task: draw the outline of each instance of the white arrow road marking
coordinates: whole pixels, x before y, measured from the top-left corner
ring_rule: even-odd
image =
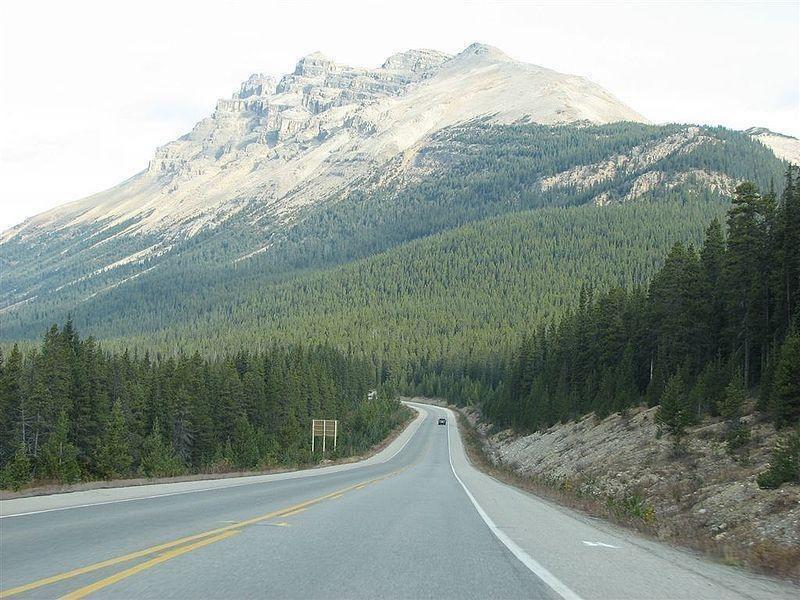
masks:
[[[621,547],[609,544],[608,544],[601,542],[595,542],[583,540],[582,543],[587,546],[594,547],[599,547],[619,549]]]

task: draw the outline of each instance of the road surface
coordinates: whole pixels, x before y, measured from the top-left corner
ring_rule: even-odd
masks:
[[[550,504],[494,480],[469,466],[450,410],[418,404],[419,415],[412,425],[381,453],[364,462],[286,474],[102,490],[2,501],[0,512],[0,596],[20,598],[258,598],[786,598],[797,597],[798,588],[749,575],[637,537],[632,534]],[[438,416],[448,416],[448,426],[436,425]]]

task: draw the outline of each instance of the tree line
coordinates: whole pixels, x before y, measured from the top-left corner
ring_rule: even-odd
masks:
[[[213,359],[182,353],[172,356],[106,351],[92,338],[81,339],[69,320],[63,327],[51,326],[39,347],[24,353],[17,345],[0,358],[0,469],[4,486],[18,487],[32,481],[69,483],[82,480],[136,476],[167,476],[193,472],[243,470],[304,463],[320,458],[310,452],[310,418],[339,418],[340,433],[335,457],[362,452],[378,442],[405,418],[407,409],[384,396],[367,401],[368,391],[376,385],[375,371],[368,362],[325,346],[273,347],[260,353],[241,352]]]
[[[647,287],[619,288],[596,294],[588,285],[582,288],[576,308],[551,327],[542,326],[525,336],[496,374],[479,373],[474,383],[488,396],[484,410],[495,424],[531,431],[592,412],[601,417],[643,403],[660,406],[658,417],[662,427],[679,442],[685,428],[706,414],[720,416],[728,421],[728,445],[734,447],[745,444],[748,434],[742,418],[751,391],[757,396],[756,409],[769,415],[779,427],[796,425],[800,420],[800,334],[797,321],[800,314],[800,180],[797,167],[789,167],[781,197],[771,190],[762,194],[754,183],[739,184],[727,215],[726,227],[716,218],[709,224],[701,247],[677,242]]]

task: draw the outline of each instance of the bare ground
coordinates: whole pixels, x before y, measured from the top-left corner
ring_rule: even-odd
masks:
[[[508,430],[494,432],[475,409],[460,408],[460,424],[472,463],[498,479],[586,513],[634,528],[649,536],[697,550],[727,563],[741,565],[763,573],[800,580],[800,486],[786,484],[775,490],[759,489],[755,477],[765,470],[778,433],[770,423],[748,417],[752,440],[741,452],[731,455],[722,440],[726,424],[710,418],[688,432],[684,452],[676,456],[671,439],[657,436],[654,408],[636,408],[626,415],[614,414],[598,422],[593,415],[529,435],[520,435]]]

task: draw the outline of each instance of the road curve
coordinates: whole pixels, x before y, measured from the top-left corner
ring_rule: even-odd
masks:
[[[361,463],[266,476],[100,490],[0,502],[0,597],[231,598],[235,597],[330,598],[765,598],[797,597],[797,588],[710,563],[552,505],[492,479],[469,466],[450,410],[416,404],[420,416],[383,452]],[[435,424],[439,415],[448,415],[446,427]]]

